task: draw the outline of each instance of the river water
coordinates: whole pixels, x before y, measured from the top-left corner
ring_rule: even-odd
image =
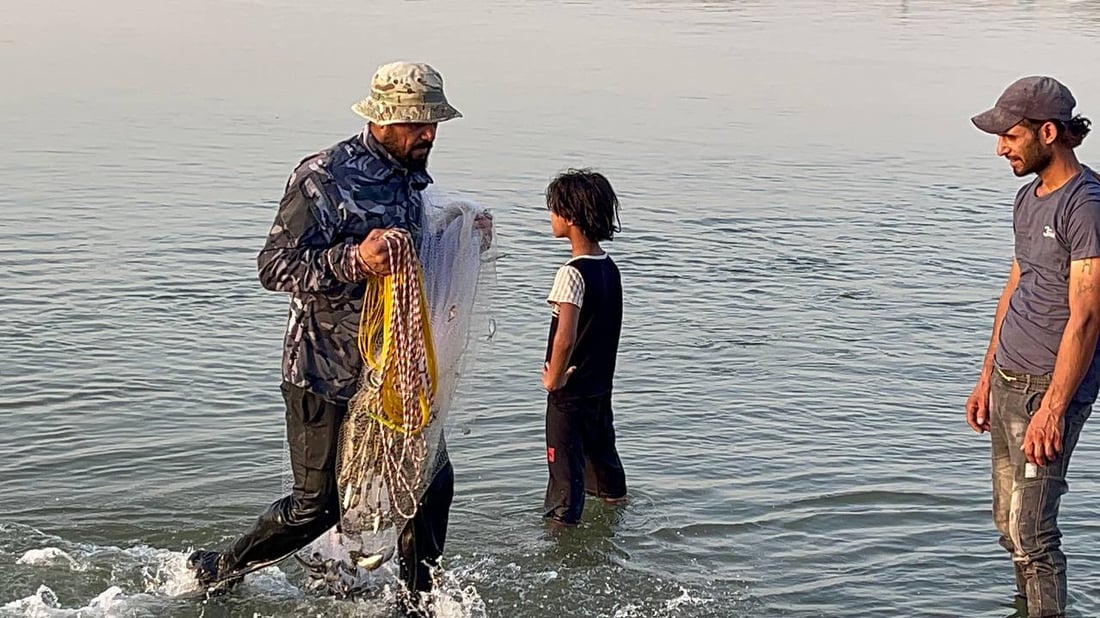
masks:
[[[443,73],[450,99],[467,117],[442,126],[430,166],[439,186],[465,192],[495,211],[501,249],[494,306],[497,330],[462,387],[448,441],[458,477],[440,599],[443,615],[456,617],[1011,616],[1013,572],[991,525],[987,438],[968,431],[961,411],[985,348],[994,306],[1011,259],[1011,200],[1020,182],[969,120],[1021,74],[1052,73],[1073,88],[1082,112],[1100,118],[1100,2],[666,1],[290,2],[286,0],[109,0],[11,6],[0,23],[0,208],[7,221],[0,238],[0,614],[16,616],[387,616],[386,600],[339,602],[307,595],[300,570],[290,564],[252,576],[233,596],[204,603],[190,599],[183,561],[189,548],[227,543],[281,492],[283,427],[278,368],[287,299],[259,287],[254,264],[288,173],[299,159],[362,128],[348,107],[364,94],[376,65],[403,57],[431,62]],[[624,233],[608,246],[623,271],[626,309],[615,400],[618,435],[633,502],[620,512],[589,504],[582,527],[559,537],[547,532],[539,513],[546,477],[539,370],[548,318],[544,295],[569,248],[549,236],[542,194],[548,179],[567,166],[592,166],[606,173],[622,197]],[[1099,444],[1086,426],[1062,510],[1074,615],[1100,615]],[[1095,136],[1078,152],[1098,167]]]

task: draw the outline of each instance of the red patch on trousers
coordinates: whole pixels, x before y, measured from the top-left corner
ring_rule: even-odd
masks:
[[[547,447],[547,458],[550,463],[554,463],[555,459],[555,451],[554,447]]]

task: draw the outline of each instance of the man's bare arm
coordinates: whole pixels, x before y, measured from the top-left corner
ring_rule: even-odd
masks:
[[[1022,449],[1028,462],[1043,466],[1055,460],[1062,451],[1064,416],[1093,358],[1100,330],[1100,256],[1071,261],[1068,292],[1070,315],[1059,346],[1051,383],[1039,407],[1029,422]]]
[[[1092,360],[1100,331],[1100,256],[1070,262],[1069,303],[1070,315],[1061,340],[1050,387],[1044,397],[1043,404],[1057,414],[1064,414]]]
[[[993,367],[993,360],[997,349],[1002,322],[1007,312],[1010,300],[1016,289],[1020,278],[1020,269],[1017,260],[1013,259],[1009,277],[1003,290],[996,310],[990,342],[983,362],[982,371],[983,377],[988,380],[992,373]]]
[[[996,309],[991,336],[978,381],[966,403],[967,423],[974,431],[981,433],[989,430],[989,402],[991,379],[993,368],[993,361],[998,345],[1000,331],[1003,320],[1008,308],[1010,300],[1016,289],[1020,276],[1019,263],[1014,259],[1012,263],[1008,280],[1005,285]]]

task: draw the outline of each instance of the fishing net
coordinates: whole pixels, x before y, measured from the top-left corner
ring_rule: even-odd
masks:
[[[461,375],[479,340],[491,336],[493,326],[487,303],[494,276],[492,239],[478,228],[476,218],[487,211],[470,200],[426,192],[421,245],[415,248],[410,235],[396,230],[383,236],[390,250],[391,276],[370,278],[365,295],[358,342],[365,364],[340,432],[337,469],[341,514],[340,522],[303,550],[298,557],[310,576],[309,588],[341,596],[367,593],[385,581],[378,569],[395,555],[397,535],[416,512],[417,504],[446,458],[445,430]]]

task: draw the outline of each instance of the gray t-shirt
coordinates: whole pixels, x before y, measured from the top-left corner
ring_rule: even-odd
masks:
[[[1016,258],[1020,268],[1020,279],[1002,323],[999,342],[994,361],[1002,369],[1040,375],[1052,373],[1063,333],[1069,317],[1069,267],[1071,261],[1100,256],[1100,182],[1089,168],[1085,169],[1056,191],[1040,198],[1035,193],[1041,182],[1038,178],[1021,189],[1016,196],[1013,217]],[[1075,400],[1092,402],[1097,397],[1100,354],[1094,354],[1091,366],[1083,378]]]

